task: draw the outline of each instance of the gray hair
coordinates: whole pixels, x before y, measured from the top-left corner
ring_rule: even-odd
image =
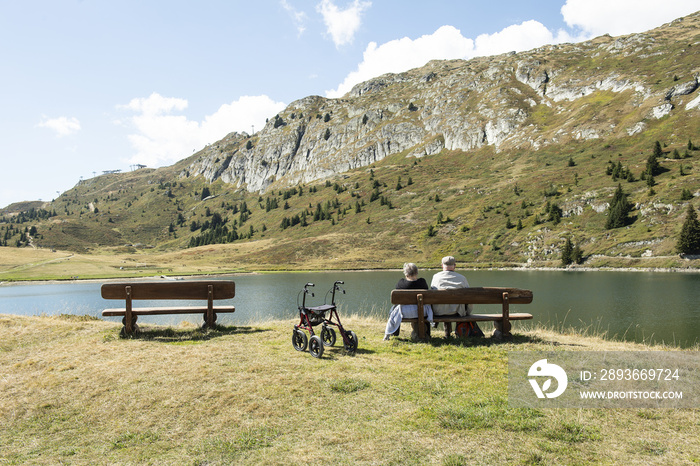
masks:
[[[446,256],[442,258],[442,264],[448,266],[454,266],[456,265],[456,261],[454,257],[452,256]]]
[[[417,276],[418,272],[418,270],[417,266],[413,263],[405,263],[403,266],[403,272],[406,277],[408,277]]]

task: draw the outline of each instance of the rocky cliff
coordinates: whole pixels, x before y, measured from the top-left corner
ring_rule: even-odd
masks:
[[[234,133],[194,155],[180,176],[201,175],[211,182],[218,179],[253,192],[321,179],[375,162],[395,153],[418,157],[439,153],[442,149],[468,151],[490,145],[498,152],[506,150],[538,150],[546,146],[576,140],[626,137],[645,131],[650,122],[676,112],[699,112],[700,42],[698,37],[700,14],[696,13],[649,32],[614,38],[605,36],[583,43],[548,46],[529,51],[463,61],[433,61],[421,68],[398,74],[387,74],[357,85],[340,100],[312,96],[295,101],[254,135]]]

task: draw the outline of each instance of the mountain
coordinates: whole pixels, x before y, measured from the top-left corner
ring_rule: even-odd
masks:
[[[398,152],[417,157],[438,154],[442,149],[468,151],[491,145],[498,154],[520,149],[534,151],[551,145],[591,139],[618,139],[644,132],[652,122],[673,113],[698,112],[700,97],[696,92],[700,70],[696,47],[698,15],[693,15],[650,33],[617,38],[606,36],[584,43],[547,46],[520,54],[514,53],[465,61],[436,61],[406,73],[385,75],[358,85],[342,99],[306,98],[294,102],[273,119],[256,136],[233,135],[203,151],[188,167],[189,174],[202,175],[210,181],[217,179],[257,192],[272,187],[306,183],[371,164]]]
[[[468,264],[557,264],[567,238],[581,248],[586,265],[597,266],[624,263],[665,267],[684,263],[673,251],[688,202],[698,208],[700,140],[700,12],[645,33],[619,37],[604,36],[583,43],[548,46],[529,51],[468,60],[435,61],[405,73],[384,75],[357,85],[340,100],[311,96],[293,102],[254,135],[234,133],[170,167],[104,175],[84,181],[49,204],[20,213],[0,212],[0,239],[11,246],[28,244],[28,224],[37,227],[30,244],[61,249],[133,251],[146,245],[159,251],[173,251],[216,243],[233,260],[265,268],[303,267],[310,257],[335,267],[393,267],[406,260],[429,264],[449,252]],[[610,202],[619,186],[633,207],[617,228],[606,228]]]

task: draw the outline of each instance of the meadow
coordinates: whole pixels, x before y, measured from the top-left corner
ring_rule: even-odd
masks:
[[[510,408],[507,396],[508,351],[516,350],[579,351],[590,350],[679,350],[611,341],[599,336],[586,336],[562,330],[517,327],[511,341],[484,339],[467,340],[435,338],[428,344],[411,342],[404,328],[400,337],[382,341],[384,322],[349,315],[343,323],[360,337],[357,354],[347,355],[341,347],[327,348],[321,360],[291,348],[292,319],[204,331],[189,323],[175,327],[145,326],[136,338],[119,339],[120,324],[80,316],[32,317],[0,315],[0,464],[441,464],[697,464],[700,460],[700,418],[696,409],[538,409]]]

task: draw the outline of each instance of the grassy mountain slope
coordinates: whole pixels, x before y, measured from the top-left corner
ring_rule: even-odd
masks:
[[[332,134],[350,135],[351,106],[371,115],[374,108],[382,115],[363,137],[378,140],[406,126],[444,128],[373,163],[331,175],[320,170],[321,180],[296,183],[298,172],[267,179],[272,160],[252,153],[265,142],[298,130],[292,114],[299,115],[294,104],[279,115],[289,124],[273,129],[274,121],[255,136],[233,134],[170,167],[99,176],[85,181],[41,208],[7,208],[0,212],[0,238],[9,247],[44,247],[86,253],[131,254],[146,251],[175,262],[197,261],[204,257],[242,269],[349,268],[397,267],[406,260],[433,266],[441,255],[454,254],[458,260],[476,266],[510,265],[557,266],[566,238],[582,248],[586,266],[694,266],[676,255],[674,249],[688,202],[700,209],[700,109],[686,109],[699,92],[672,93],[699,75],[698,14],[645,34],[619,38],[602,37],[588,43],[545,47],[528,52],[464,61],[434,62],[399,76],[385,76],[364,84],[369,90],[337,100],[306,98],[319,115],[333,112],[329,123],[309,115],[304,135],[316,130],[321,147],[325,122]],[[470,122],[491,113],[518,127],[501,133],[482,122],[484,140],[468,150],[450,148],[455,129],[454,114]],[[221,175],[236,168],[247,147],[269,185],[264,191],[248,192],[246,184]],[[606,230],[607,206],[619,184],[634,206],[627,226]],[[658,141],[662,151],[654,186],[641,178]],[[496,69],[512,70],[481,86],[469,76],[487,76]],[[617,166],[633,176],[617,179],[609,173]],[[438,151],[422,150],[437,142],[444,147]],[[431,87],[421,78],[436,73]],[[667,104],[674,110],[653,116]],[[366,150],[357,139],[356,152]],[[337,163],[329,156],[328,167]]]

